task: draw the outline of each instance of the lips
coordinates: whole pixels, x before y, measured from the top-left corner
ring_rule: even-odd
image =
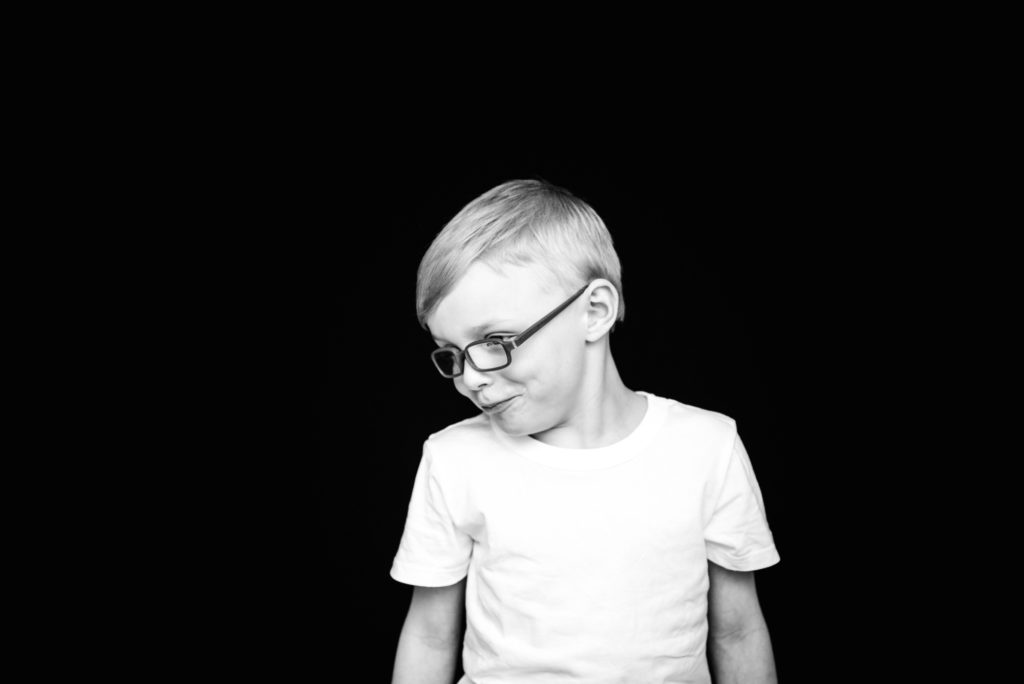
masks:
[[[491,403],[482,403],[481,408],[485,410],[490,410],[500,406],[515,398],[514,396],[497,402]]]

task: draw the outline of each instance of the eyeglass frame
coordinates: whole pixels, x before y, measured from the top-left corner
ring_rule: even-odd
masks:
[[[451,379],[461,376],[464,371],[465,363],[468,362],[472,368],[478,372],[490,372],[508,367],[512,361],[511,351],[518,348],[529,338],[576,300],[592,284],[588,282],[572,296],[522,332],[510,338],[483,338],[472,342],[466,345],[465,349],[452,348],[447,346],[436,349],[431,352],[431,358],[435,366],[444,378]],[[496,342],[502,346],[507,359],[504,365],[482,370],[476,366],[467,352],[470,347],[481,344]],[[461,370],[457,373],[450,375],[444,372],[436,359],[437,354],[442,353],[455,353],[457,365]]]

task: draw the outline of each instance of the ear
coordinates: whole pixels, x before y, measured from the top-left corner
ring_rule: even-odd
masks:
[[[605,279],[595,279],[592,283],[591,288],[586,295],[586,341],[591,342],[599,340],[609,332],[616,322],[619,308],[619,293],[613,284]]]

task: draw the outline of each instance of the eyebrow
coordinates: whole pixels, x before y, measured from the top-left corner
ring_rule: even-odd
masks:
[[[487,329],[502,326],[507,326],[511,322],[507,320],[492,320],[474,327],[469,330],[470,335],[475,339]],[[434,335],[433,340],[438,343],[442,342],[446,344],[453,344]],[[514,328],[516,326],[509,326]]]

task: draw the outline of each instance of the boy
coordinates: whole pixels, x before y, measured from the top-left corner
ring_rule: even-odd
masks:
[[[624,313],[620,264],[606,227],[593,209],[565,190],[535,179],[501,183],[463,208],[437,236],[420,263],[417,284],[417,317],[439,347],[431,353],[435,369],[482,412],[430,435],[425,440],[403,534],[389,575],[415,588],[397,648],[393,684],[452,684],[460,648],[466,673],[457,684],[538,684],[574,682],[593,684],[710,683],[711,666],[717,683],[759,684],[776,681],[770,639],[755,591],[753,571],[779,562],[758,485],[734,418],[624,386],[611,354],[609,335]]]

